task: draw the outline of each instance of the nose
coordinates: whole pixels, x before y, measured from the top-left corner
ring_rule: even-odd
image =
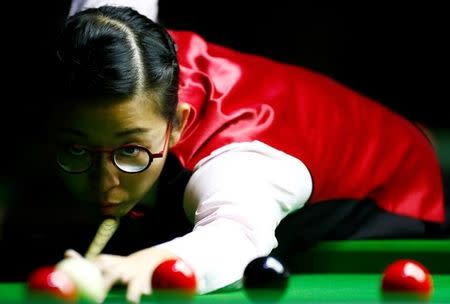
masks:
[[[107,153],[101,153],[101,155],[95,160],[91,176],[95,181],[98,185],[98,190],[103,193],[116,186],[120,185],[119,175],[119,171],[112,162],[110,158]]]

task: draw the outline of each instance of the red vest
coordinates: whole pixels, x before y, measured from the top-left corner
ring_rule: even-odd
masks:
[[[444,218],[442,174],[439,163],[433,147],[418,127],[393,111],[325,76],[301,67],[279,63],[263,57],[242,53],[205,41],[199,36],[190,32],[170,31],[177,44],[180,67],[180,84],[179,101],[188,103],[192,107],[186,128],[180,141],[172,150],[186,168],[192,170],[197,163],[213,151],[229,143],[258,140],[301,160],[310,171],[313,181],[313,192],[309,203],[338,199],[355,199],[372,198],[382,208],[390,212],[429,221],[442,222]]]

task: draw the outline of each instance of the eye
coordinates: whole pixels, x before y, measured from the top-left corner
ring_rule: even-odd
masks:
[[[136,146],[127,146],[119,149],[117,151],[120,156],[130,157],[134,157],[138,156],[142,149],[140,147]]]
[[[88,153],[87,149],[79,146],[72,145],[72,146],[65,147],[68,154],[79,157],[79,156],[83,156],[87,154]]]

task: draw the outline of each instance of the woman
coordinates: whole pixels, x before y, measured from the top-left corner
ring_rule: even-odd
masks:
[[[339,239],[414,236],[425,236],[427,226],[444,222],[443,191],[439,164],[432,146],[424,134],[415,125],[377,103],[324,76],[300,67],[278,63],[268,59],[238,52],[207,42],[194,33],[166,30],[131,8],[103,6],[79,11],[69,18],[59,41],[57,56],[59,97],[53,107],[52,129],[55,133],[55,152],[60,176],[66,186],[77,199],[98,205],[103,215],[119,218],[142,217],[140,206],[147,206],[146,213],[159,215],[158,229],[136,232],[144,239],[156,233],[158,239],[128,255],[101,254],[95,261],[104,273],[108,288],[120,282],[128,286],[127,299],[137,303],[141,295],[150,293],[149,279],[154,268],[161,262],[172,257],[180,257],[192,266],[197,276],[199,293],[210,292],[239,281],[248,262],[255,257],[275,252],[286,259],[297,250],[323,239]]]

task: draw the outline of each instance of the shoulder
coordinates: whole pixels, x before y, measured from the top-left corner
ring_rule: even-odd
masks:
[[[223,200],[238,204],[242,203],[249,204],[253,201],[272,201],[288,211],[297,209],[304,205],[312,193],[312,179],[307,167],[298,159],[259,141],[250,141],[252,142],[233,143],[216,150],[197,164],[187,185],[185,195],[185,203],[187,210],[195,211],[200,203],[207,201]]]

